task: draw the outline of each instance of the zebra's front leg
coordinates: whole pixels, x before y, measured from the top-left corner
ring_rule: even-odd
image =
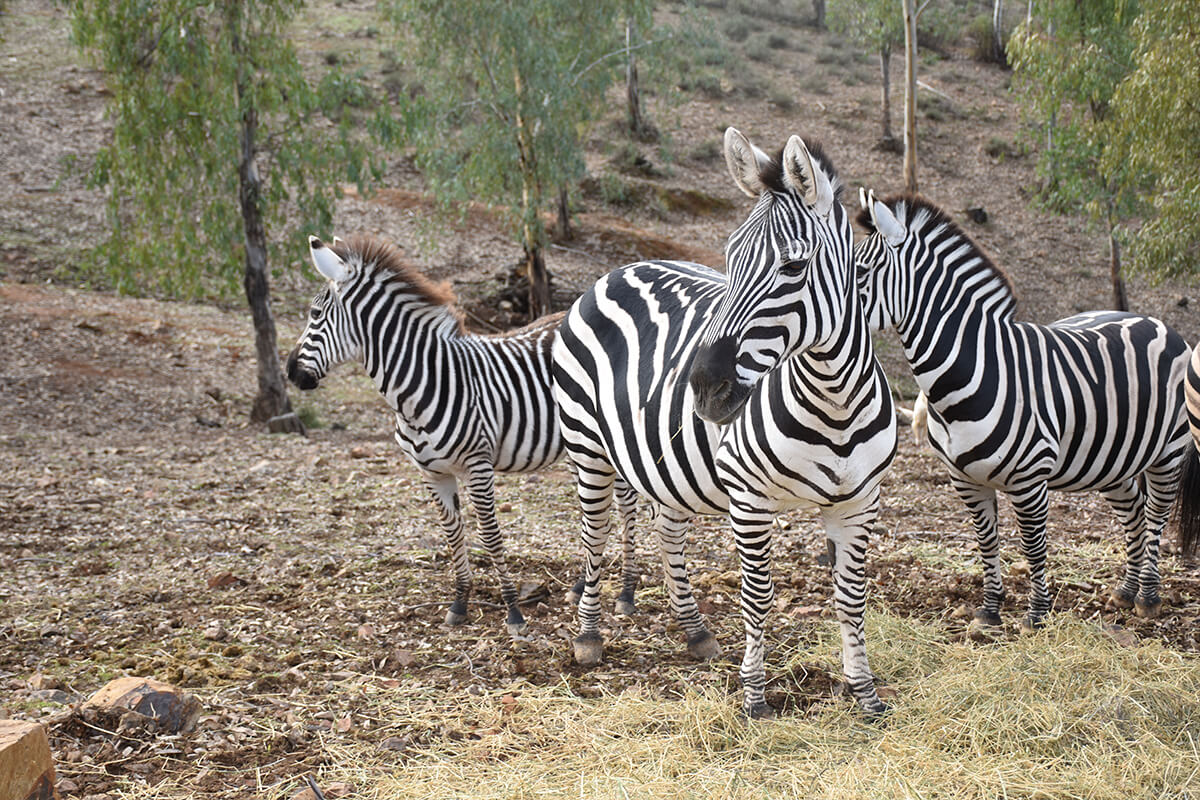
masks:
[[[460,625],[466,621],[468,604],[472,586],[472,579],[465,540],[464,527],[457,487],[457,480],[452,474],[425,473],[425,481],[438,509],[440,522],[446,538],[451,560],[455,585],[454,598],[446,614],[445,622],[450,625]]]
[[[743,710],[747,717],[754,719],[774,717],[776,711],[765,701],[764,631],[765,619],[773,604],[775,595],[771,571],[771,545],[773,513],[754,509],[752,500],[746,504],[731,499],[730,517],[741,568],[741,604],[745,633],[745,650],[739,673],[743,689]]]
[[[630,616],[636,613],[635,593],[640,581],[640,575],[636,560],[635,524],[637,492],[618,476],[614,482],[614,490],[618,510],[619,524],[621,528],[623,549],[622,574],[622,588],[615,604],[616,613]]]
[[[887,710],[878,695],[873,674],[870,669],[866,652],[864,630],[864,617],[866,590],[864,571],[865,552],[870,529],[877,521],[879,492],[876,488],[870,503],[849,509],[838,507],[822,510],[827,539],[833,544],[834,562],[832,566],[834,590],[834,604],[841,631],[843,675],[849,689],[867,716],[879,716]]]
[[[518,607],[518,593],[508,573],[503,542],[496,516],[494,489],[495,476],[492,465],[486,462],[470,464],[467,479],[467,489],[477,516],[481,539],[500,584],[502,598],[507,611],[506,626],[510,635],[516,636],[525,633],[527,624]]]
[[[611,530],[611,509],[613,489],[613,473],[592,472],[579,467],[576,471],[577,492],[582,512],[582,527],[581,534],[584,554],[583,586],[579,597],[577,613],[580,624],[580,634],[573,641],[574,659],[580,666],[594,666],[603,660],[603,641],[599,632],[600,605],[599,600],[599,587],[603,572],[603,555]]]
[[[1139,595],[1141,571],[1145,553],[1145,498],[1135,480],[1129,479],[1117,485],[1103,489],[1100,493],[1118,516],[1125,532],[1125,547],[1126,561],[1123,581],[1111,591],[1111,599],[1114,605],[1123,609],[1133,608]]]
[[[689,654],[700,660],[708,660],[719,656],[721,652],[720,645],[705,624],[699,612],[691,587],[686,565],[685,544],[690,515],[660,505],[655,513],[656,531],[659,539],[660,551],[672,612],[687,634],[687,646]]]
[[[1028,613],[1022,622],[1022,628],[1030,630],[1042,625],[1051,608],[1051,600],[1046,581],[1046,523],[1048,508],[1048,487],[1044,482],[1024,491],[1010,493],[1021,536],[1021,548],[1028,565],[1031,588]]]
[[[984,601],[982,606],[975,611],[973,627],[997,627],[1001,625],[1000,609],[1005,598],[999,554],[999,543],[997,527],[997,500],[995,491],[953,476],[952,483],[956,491],[970,512],[977,537],[977,543],[984,569]]]

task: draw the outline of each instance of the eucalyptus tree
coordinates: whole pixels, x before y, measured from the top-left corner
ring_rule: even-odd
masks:
[[[400,47],[421,83],[411,91],[406,120],[419,165],[439,201],[449,205],[479,202],[501,208],[524,252],[519,271],[528,279],[530,316],[546,312],[550,305],[550,284],[543,254],[548,240],[542,212],[561,187],[573,182],[585,173],[579,132],[603,110],[606,90],[617,80],[626,64],[625,19],[645,17],[630,0],[597,0],[585,3],[562,3],[557,0],[515,0],[499,4],[482,0],[392,0],[387,11],[401,39]]]
[[[270,264],[296,260],[306,233],[329,228],[339,181],[364,181],[374,168],[345,108],[365,100],[365,91],[352,76],[329,74],[319,81],[307,77],[287,28],[304,3],[296,0],[69,0],[75,43],[97,57],[109,84],[113,138],[99,153],[90,178],[108,191],[111,234],[97,253],[117,289],[191,298],[221,296],[234,289],[239,275],[255,327],[258,387],[250,418],[258,423],[291,410],[280,366],[269,293]],[[391,130],[383,114],[374,129],[386,136]],[[328,120],[340,115],[340,127]]]
[[[1012,34],[1008,44],[1016,89],[1033,124],[1052,132],[1043,138],[1037,160],[1041,200],[1059,212],[1082,211],[1105,226],[1108,234],[1110,271],[1114,308],[1125,311],[1128,307],[1122,269],[1119,227],[1122,221],[1145,211],[1141,190],[1147,178],[1138,162],[1130,158],[1126,141],[1114,133],[1113,101],[1119,86],[1135,68],[1134,22],[1140,10],[1135,0],[1093,0],[1084,4],[1073,0],[1048,0]]]
[[[828,9],[828,22],[831,29],[846,36],[859,45],[868,48],[878,55],[881,81],[880,128],[880,146],[885,149],[896,149],[896,142],[891,125],[890,74],[891,53],[904,44],[905,38],[903,9],[893,0],[832,0]]]

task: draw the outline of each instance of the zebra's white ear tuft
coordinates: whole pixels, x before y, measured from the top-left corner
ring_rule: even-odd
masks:
[[[875,199],[872,192],[868,199],[871,217],[876,229],[882,234],[889,245],[896,246],[903,242],[907,234],[906,228],[896,217],[887,205]]]
[[[338,236],[336,234],[333,238],[333,242],[334,246],[345,245],[345,241]]]
[[[818,163],[814,162],[804,142],[799,136],[793,135],[789,139],[783,153],[783,175],[785,183],[794,191],[800,194],[805,204],[813,208],[818,215],[825,216],[832,210],[834,199],[833,188],[830,180]]]
[[[316,236],[309,236],[311,258],[318,271],[329,280],[336,282],[344,281],[348,276],[349,272],[343,260]]]
[[[770,157],[754,145],[739,131],[732,127],[727,127],[724,138],[724,152],[727,165],[736,185],[748,196],[756,198],[764,191],[765,185],[760,176],[760,171],[771,164]]]

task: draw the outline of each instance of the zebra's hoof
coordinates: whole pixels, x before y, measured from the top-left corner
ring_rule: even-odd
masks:
[[[873,722],[879,722],[883,720],[889,711],[889,707],[874,693],[872,697],[859,699],[859,703],[866,717]]]
[[[506,622],[506,628],[510,636],[516,637],[524,634],[528,628],[528,624],[519,611],[514,608],[510,610]]]
[[[458,612],[452,607],[446,612],[445,624],[452,626],[457,626],[461,625],[467,621],[467,614]]]
[[[603,639],[597,634],[583,634],[573,640],[574,654],[574,660],[580,667],[591,667],[600,664],[603,659]]]
[[[1134,610],[1137,617],[1148,619],[1155,619],[1160,616],[1162,609],[1162,603],[1161,599],[1148,603],[1144,601],[1139,596],[1134,603]]]
[[[615,613],[620,615],[629,616],[636,614],[636,605],[632,601],[622,598],[618,598],[615,603]]]
[[[974,611],[974,622],[986,627],[999,628],[1002,626],[1002,620],[998,612],[994,612],[984,608],[979,608]]]
[[[999,625],[991,625],[983,622],[977,617],[968,625],[967,632],[967,636],[973,641],[981,643],[989,643],[995,641],[1002,631]]]
[[[721,655],[721,648],[715,636],[706,629],[695,636],[688,639],[687,648],[690,655],[700,661],[706,661],[714,659]]]
[[[743,707],[743,713],[747,719],[756,720],[772,720],[776,718],[777,714],[774,708],[765,702],[747,705]]]
[[[1036,617],[1028,613],[1022,619],[1020,625],[1022,632],[1029,633],[1045,627],[1046,623],[1044,615]]]
[[[1118,589],[1114,589],[1110,594],[1110,600],[1113,606],[1120,609],[1129,609],[1134,607],[1135,603],[1135,596],[1131,594],[1127,594]]]

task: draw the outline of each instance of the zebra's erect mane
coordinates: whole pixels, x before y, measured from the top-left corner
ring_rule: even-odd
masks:
[[[805,145],[814,161],[829,178],[835,202],[840,202],[844,186],[829,157],[824,151],[822,144],[815,140],[804,140]],[[784,181],[782,164],[784,148],[781,147],[771,159],[769,164],[760,169],[759,176],[766,188],[773,192],[786,194],[791,191]]]
[[[434,283],[415,266],[404,258],[396,247],[389,242],[367,234],[353,234],[347,240],[328,245],[342,260],[364,269],[381,270],[392,274],[409,286],[418,297],[432,305],[444,306],[457,315],[456,298],[448,283]]]
[[[977,266],[992,271],[1006,288],[1015,303],[1017,294],[1014,284],[1006,271],[997,265],[943,209],[920,195],[902,193],[879,200],[891,210],[910,233],[920,234],[941,227],[948,236],[962,241],[970,250],[972,255],[977,259]],[[876,229],[867,209],[860,209],[855,220],[869,233],[874,233]],[[960,259],[961,263],[971,259]]]

